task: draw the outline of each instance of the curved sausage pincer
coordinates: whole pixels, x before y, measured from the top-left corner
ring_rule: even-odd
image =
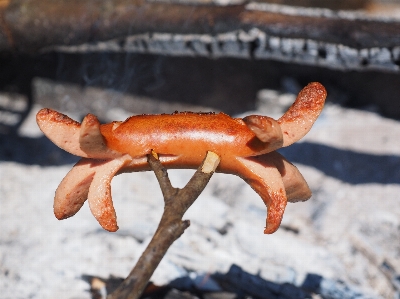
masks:
[[[320,83],[310,83],[299,94],[296,100],[286,113],[277,121],[267,116],[251,115],[239,120],[224,114],[183,112],[173,114],[132,116],[123,122],[117,122],[101,125],[95,115],[89,114],[85,117],[81,124],[58,112],[48,109],[41,109],[37,115],[37,123],[46,136],[61,148],[82,158],[63,179],[56,191],[54,205],[54,213],[59,220],[73,216],[87,199],[92,213],[103,228],[115,232],[118,228],[111,196],[111,180],[115,175],[126,172],[150,170],[146,157],[152,150],[158,154],[160,160],[166,168],[197,168],[201,163],[207,151],[215,152],[221,160],[216,172],[236,174],[245,180],[262,198],[268,209],[268,214],[264,233],[269,234],[274,232],[279,228],[287,202],[307,200],[311,195],[311,191],[299,171],[275,150],[289,145],[301,139],[311,128],[323,108],[326,92]]]

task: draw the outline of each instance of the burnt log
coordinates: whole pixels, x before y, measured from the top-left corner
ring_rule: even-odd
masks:
[[[0,4],[0,51],[15,51],[33,53],[52,50],[73,52],[108,51],[171,55],[200,56],[212,58],[223,57],[232,57],[250,59],[269,59],[313,65],[345,70],[354,69],[358,70],[373,69],[398,72],[400,68],[400,22],[392,19],[379,19],[353,12],[314,8],[297,7],[255,2],[223,6],[204,4],[167,3],[159,1],[129,0],[114,0],[105,2],[98,0],[81,1],[77,0],[25,0],[8,1],[4,0]]]

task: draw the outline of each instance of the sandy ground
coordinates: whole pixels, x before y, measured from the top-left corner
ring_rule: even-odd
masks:
[[[313,197],[307,202],[288,205],[281,230],[272,235],[263,235],[266,213],[266,209],[261,200],[253,190],[236,176],[215,174],[205,191],[184,217],[191,220],[191,226],[171,248],[152,278],[159,285],[193,272],[204,273],[226,272],[233,263],[245,270],[276,282],[290,282],[301,286],[307,274],[314,273],[330,279],[339,280],[375,298],[394,298],[396,283],[390,280],[400,272],[400,122],[383,118],[372,112],[347,109],[328,104],[311,132],[300,142],[281,152],[300,169],[313,191]],[[162,196],[152,172],[119,175],[113,180],[112,191],[120,229],[115,234],[102,230],[85,204],[78,214],[68,220],[58,221],[52,211],[54,191],[76,159],[56,148],[42,136],[34,121],[34,114],[40,107],[36,105],[21,130],[21,136],[2,139],[0,146],[0,298],[90,298],[89,286],[82,278],[82,274],[106,277],[113,275],[125,278],[149,241],[162,212]],[[184,186],[192,171],[171,171],[170,175],[174,186]],[[128,112],[119,110],[121,118]]]

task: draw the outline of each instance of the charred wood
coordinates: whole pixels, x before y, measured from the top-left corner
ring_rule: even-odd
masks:
[[[306,8],[254,2],[229,6],[181,4],[139,0],[132,1],[122,0],[104,1],[94,0],[85,1],[15,0],[9,3],[4,0],[0,6],[0,51],[19,51],[33,53],[49,50],[76,52],[107,51],[188,56],[200,56],[212,58],[231,57],[250,59],[269,59],[328,67],[336,69],[354,70],[373,69],[398,72],[400,67],[400,22],[390,19],[375,19],[359,13],[313,8]]]

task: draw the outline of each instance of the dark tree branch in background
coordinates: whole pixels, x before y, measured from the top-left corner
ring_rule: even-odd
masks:
[[[172,187],[166,170],[161,164],[155,152],[148,156],[148,162],[155,174],[160,185],[164,198],[164,211],[158,227],[151,241],[146,249],[129,275],[124,281],[107,299],[134,299],[139,298],[156,268],[173,242],[179,238],[190,224],[189,220],[182,221],[182,217],[187,210],[195,201],[206,186],[208,182],[218,165],[220,160],[218,156],[212,152],[208,152],[202,164],[195,173],[186,186],[182,189]]]
[[[270,59],[347,70],[361,70],[400,71],[400,21],[393,19],[379,19],[351,11],[341,12],[325,9],[281,5],[243,0],[241,4],[221,6],[212,4],[212,0],[76,0],[0,0],[0,51],[35,53],[46,51],[90,52],[95,51],[110,52],[129,52],[151,54],[191,56],[202,56],[211,58],[230,57],[245,59]]]
[[[280,37],[310,39],[316,41],[340,44],[357,48],[384,47],[400,46],[400,22],[376,20],[350,13],[344,15],[327,10],[311,11],[301,8],[294,8],[289,11],[256,3],[223,6],[211,5],[201,5],[170,3],[162,1],[128,0],[113,0],[109,1],[95,0],[0,0],[0,51],[13,49],[30,52],[37,51],[45,47],[59,45],[74,45],[125,37],[131,35],[145,33],[207,34],[211,35],[238,30],[247,31],[256,27],[267,34]]]

